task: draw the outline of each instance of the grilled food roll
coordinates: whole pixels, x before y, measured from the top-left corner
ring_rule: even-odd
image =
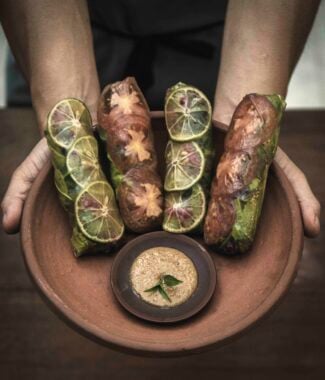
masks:
[[[204,239],[207,244],[215,246],[219,251],[227,254],[244,253],[250,248],[253,242],[262,206],[269,167],[274,157],[277,147],[280,128],[279,124],[285,107],[285,100],[279,95],[267,95],[249,94],[244,97],[235,110],[229,129],[226,136],[224,146],[225,150],[217,167],[216,174],[211,187],[210,200],[204,226]]]
[[[133,232],[146,232],[154,229],[162,223],[163,207],[162,184],[157,172],[157,160],[154,145],[149,109],[144,97],[134,78],[129,77],[122,81],[106,86],[103,91],[99,102],[98,115],[99,129],[101,138],[106,141],[106,147],[107,155],[111,163],[111,176],[116,192],[121,214],[126,226]]]
[[[54,182],[62,205],[69,215],[73,230],[71,241],[74,252],[76,256],[99,251],[109,251],[112,246],[116,244],[123,234],[124,226],[116,204],[114,192],[103,173],[99,163],[97,142],[93,135],[91,116],[86,106],[80,101],[76,99],[64,99],[55,105],[48,117],[47,127],[45,133],[49,147],[52,153],[52,162],[54,169]]]

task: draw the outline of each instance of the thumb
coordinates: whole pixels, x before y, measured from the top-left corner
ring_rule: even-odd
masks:
[[[14,233],[18,231],[20,223],[24,202],[33,183],[38,174],[49,158],[50,154],[45,138],[42,138],[27,157],[14,172],[12,176],[7,190],[1,205],[3,212],[3,228],[8,233]]]
[[[310,187],[306,177],[304,174],[282,150],[283,149],[278,148],[276,153],[275,160],[283,170],[288,178],[293,188],[298,200],[301,210],[305,233],[309,237],[316,237],[320,231],[320,220],[319,222],[321,207],[319,202],[313,193]]]

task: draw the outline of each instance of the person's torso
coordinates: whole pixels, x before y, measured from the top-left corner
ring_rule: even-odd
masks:
[[[139,36],[183,32],[207,27],[207,26],[223,22],[226,12],[227,0],[167,0],[89,0],[88,3],[92,21],[111,31],[128,35]]]

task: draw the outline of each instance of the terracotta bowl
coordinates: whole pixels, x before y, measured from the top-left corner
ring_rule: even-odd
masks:
[[[271,311],[287,291],[295,276],[303,244],[303,234],[300,212],[296,198],[290,185],[284,174],[277,165],[273,164],[270,171],[262,213],[253,247],[248,254],[239,257],[227,258],[210,251],[217,271],[217,287],[209,304],[197,315],[185,321],[170,325],[159,325],[141,320],[133,316],[122,307],[115,298],[110,287],[110,271],[115,254],[87,257],[76,259],[71,250],[69,241],[71,230],[67,217],[60,205],[54,189],[51,166],[47,165],[42,171],[33,185],[25,205],[22,223],[21,236],[22,247],[27,268],[38,289],[52,308],[72,326],[85,335],[110,347],[134,353],[159,356],[182,355],[222,345],[246,331]],[[153,126],[158,157],[162,158],[167,139],[162,113],[153,113]],[[219,154],[222,152],[223,134],[216,130],[216,143]],[[160,168],[162,173],[164,168],[162,161]]]

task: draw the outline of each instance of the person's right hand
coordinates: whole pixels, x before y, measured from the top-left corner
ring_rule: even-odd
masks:
[[[1,205],[3,213],[3,219],[2,221],[4,230],[8,233],[15,233],[19,231],[20,224],[24,203],[31,187],[35,179],[50,157],[50,151],[47,145],[46,139],[42,138],[36,145],[24,161],[17,167],[12,176],[7,190],[2,201]]]

